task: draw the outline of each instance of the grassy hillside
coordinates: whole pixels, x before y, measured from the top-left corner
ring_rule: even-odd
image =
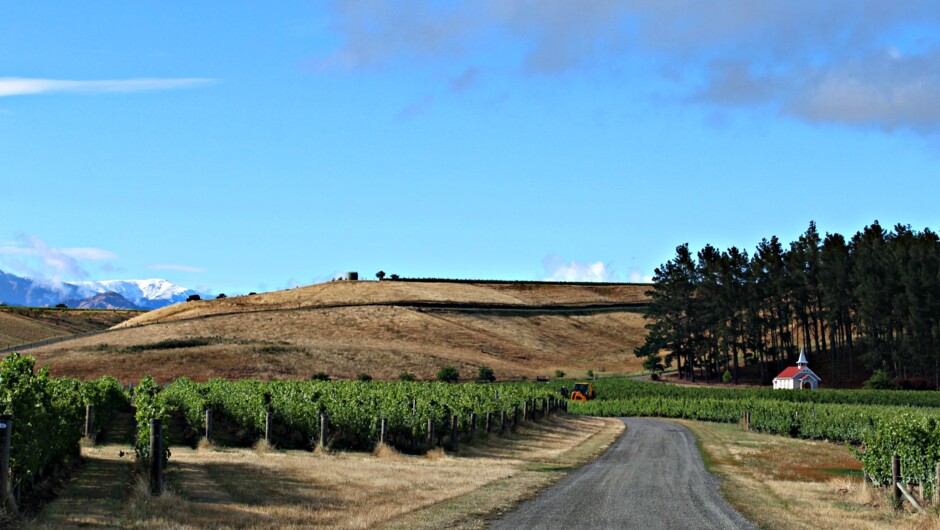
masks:
[[[51,308],[13,307],[2,306],[0,310],[0,349],[14,347],[23,344],[59,337],[104,330],[141,314],[141,311],[113,310],[80,310]]]
[[[441,366],[454,365],[466,379],[474,376],[479,365],[491,366],[499,377],[551,375],[557,368],[575,376],[586,371],[633,372],[641,369],[633,351],[645,338],[644,321],[640,313],[647,285],[614,285],[417,283],[388,282],[333,282],[284,291],[216,300],[184,303],[139,315],[107,333],[29,350],[41,364],[49,364],[54,374],[86,378],[108,373],[130,381],[151,373],[161,381],[184,375],[199,380],[216,377],[306,378],[320,370],[336,377],[350,378],[361,372],[392,380],[405,370],[431,380]]]

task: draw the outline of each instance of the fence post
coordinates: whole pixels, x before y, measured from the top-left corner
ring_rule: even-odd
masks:
[[[901,481],[900,459],[898,455],[892,455],[892,481],[893,497],[896,508],[901,506],[901,502],[902,494],[899,488],[901,487],[900,481]]]
[[[321,450],[325,450],[326,446],[328,423],[328,419],[326,414],[320,413],[320,422],[319,445]]]
[[[388,432],[388,422],[387,418],[382,417],[380,424],[380,441],[379,439],[380,444],[385,444],[387,440]]]
[[[86,405],[85,428],[85,437],[91,440],[94,436],[94,405]]]
[[[934,505],[940,505],[940,461],[936,465],[936,478],[934,492]]]
[[[457,415],[453,415],[451,425],[451,437],[452,443],[456,446],[459,441],[458,426],[459,419]]]
[[[13,415],[0,415],[0,504],[11,512],[16,512],[16,504],[12,495],[10,469],[10,454],[11,436],[13,425]]]
[[[267,410],[265,418],[265,432],[264,439],[267,444],[271,445],[272,435],[273,420],[273,416],[270,410]]]
[[[162,419],[150,419],[150,479],[151,495],[158,496],[162,494],[163,490],[163,450]]]
[[[529,411],[528,403],[525,401],[523,401],[522,406],[522,421],[526,421],[528,419]]]
[[[475,435],[477,428],[477,415],[475,412],[471,412],[470,419],[470,434],[471,438]]]
[[[427,422],[428,439],[428,443],[433,446],[434,445],[435,437],[434,426],[435,428],[434,421],[434,417],[432,416],[428,418]]]
[[[205,409],[205,434],[206,442],[211,443],[213,435],[212,428],[212,411],[209,409]]]

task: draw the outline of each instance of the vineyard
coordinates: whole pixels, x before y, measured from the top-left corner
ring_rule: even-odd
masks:
[[[459,384],[410,382],[304,381],[211,380],[200,384],[183,377],[162,389],[146,377],[135,390],[138,427],[138,453],[149,458],[150,421],[156,419],[169,422],[175,432],[175,443],[191,443],[212,431],[214,444],[223,439],[233,445],[250,445],[263,438],[280,447],[311,448],[322,443],[334,447],[363,450],[371,449],[383,438],[385,443],[403,451],[418,452],[445,442],[455,443],[454,434],[467,437],[475,431],[502,430],[509,421],[516,423],[520,414],[527,420],[558,406],[555,392],[549,388],[532,384]],[[206,410],[211,412],[215,427],[206,423]]]
[[[84,433],[86,406],[93,406],[96,411],[89,435],[93,437],[109,423],[114,413],[129,406],[129,399],[116,379],[108,377],[83,382],[69,378],[50,378],[45,368],[36,372],[34,359],[14,353],[0,361],[0,413],[12,417],[13,426],[10,445],[10,481],[14,497],[29,493],[36,481],[65,465],[75,462],[79,455],[79,443]]]
[[[137,425],[136,448],[141,465],[151,461],[151,427],[153,419],[168,427],[159,447],[165,464],[173,444],[195,445],[203,437],[217,445],[250,446],[261,440],[281,448],[310,449],[314,447],[371,450],[381,443],[409,453],[420,453],[438,445],[453,448],[479,434],[505,431],[524,419],[534,421],[563,406],[549,386],[532,384],[458,384],[409,382],[212,380],[199,384],[183,377],[164,387],[148,376],[133,390]],[[0,443],[5,433],[13,433],[9,442],[9,489],[0,488],[0,496],[17,505],[21,494],[29,495],[36,482],[79,460],[82,436],[93,439],[110,423],[116,412],[131,408],[130,394],[111,376],[83,382],[70,378],[50,378],[46,369],[36,370],[34,358],[13,353],[0,362]]]
[[[680,386],[620,379],[602,379],[595,383],[599,399],[587,402],[572,402],[568,408],[570,413],[601,416],[649,416],[729,423],[747,422],[747,427],[756,431],[801,438],[851,443],[871,482],[880,485],[889,484],[892,478],[891,461],[893,455],[899,455],[901,462],[902,478],[907,484],[922,484],[929,494],[937,481],[936,471],[940,456],[940,393],[932,392],[861,390],[786,391],[763,389],[724,389]]]

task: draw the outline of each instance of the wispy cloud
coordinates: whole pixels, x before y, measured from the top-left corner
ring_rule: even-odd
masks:
[[[212,83],[215,79],[201,78],[140,78],[121,80],[68,80],[33,78],[1,77],[0,82],[0,97],[56,93],[119,93],[168,90],[192,88]]]
[[[541,279],[551,281],[588,282],[618,282],[618,276],[611,270],[610,266],[602,261],[592,262],[583,262],[574,260],[566,262],[559,255],[549,255],[543,261],[544,273]]]
[[[823,2],[794,2],[790,0],[726,0],[718,3],[689,0],[593,0],[586,2],[555,0],[414,1],[406,11],[382,0],[336,1],[333,27],[340,39],[336,50],[322,58],[322,65],[351,69],[391,68],[405,64],[447,68],[456,63],[484,64],[496,38],[507,41],[517,51],[515,69],[520,73],[544,78],[598,70],[618,74],[637,67],[660,74],[666,85],[658,85],[651,97],[662,96],[663,86],[671,86],[670,98],[680,104],[766,111],[806,122],[940,134],[940,13],[934,0],[831,0]],[[449,81],[455,93],[474,85],[479,72],[472,67]]]
[[[156,264],[147,266],[146,268],[152,270],[165,270],[181,272],[200,273],[206,272],[206,269],[202,268],[189,266],[168,264]]]
[[[27,275],[36,280],[45,281],[54,285],[67,280],[80,280],[87,279],[89,275],[85,268],[81,265],[80,261],[104,261],[118,258],[118,254],[104,249],[83,247],[58,249],[49,245],[35,235],[22,235],[17,240],[5,242],[0,247],[0,263],[18,273]]]

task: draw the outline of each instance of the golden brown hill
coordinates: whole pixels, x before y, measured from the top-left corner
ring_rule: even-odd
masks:
[[[23,344],[95,331],[101,331],[140,314],[140,311],[120,310],[84,310],[32,307],[0,307],[0,349],[9,348]]]
[[[40,363],[49,365],[54,374],[87,377],[109,374],[131,381],[152,373],[160,382],[184,375],[200,381],[212,377],[306,378],[320,370],[340,379],[367,373],[377,378],[394,379],[405,370],[430,380],[442,366],[454,365],[466,379],[475,376],[478,366],[491,366],[499,377],[551,375],[557,369],[576,375],[589,369],[628,373],[640,369],[632,350],[645,338],[644,321],[640,312],[648,285],[506,284],[467,283],[359,282],[328,283],[259,295],[183,303],[146,313],[119,325],[108,333],[30,350]]]

